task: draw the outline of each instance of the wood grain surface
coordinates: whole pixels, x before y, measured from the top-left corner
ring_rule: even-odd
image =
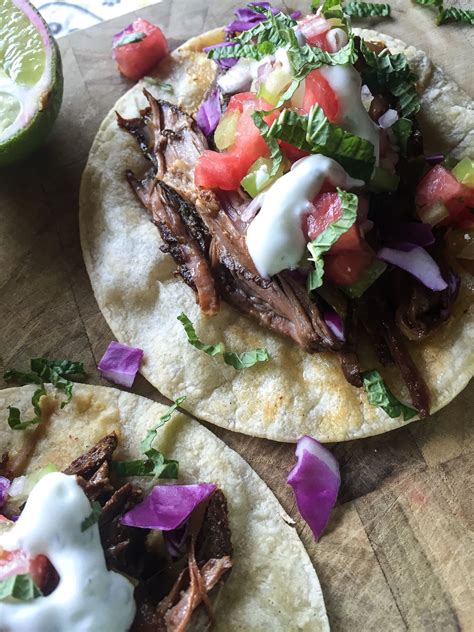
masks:
[[[296,512],[292,492],[284,481],[294,461],[294,446],[244,436],[208,426],[231,447],[240,452],[269,485],[292,516],[320,577],[332,630],[357,631],[448,631],[474,629],[473,568],[473,436],[472,413],[473,391],[472,384],[453,403],[427,421],[419,422],[382,436],[332,446],[342,470],[341,497],[325,534],[317,545]],[[32,356],[64,357],[84,361],[92,383],[103,383],[96,372],[96,363],[113,337],[97,307],[82,260],[77,219],[79,182],[89,147],[102,117],[129,85],[118,75],[110,56],[110,37],[132,19],[125,17],[60,39],[65,75],[65,94],[61,114],[49,144],[24,164],[0,171],[0,367],[24,368]],[[472,94],[473,35],[468,29],[450,25],[437,30],[430,12],[402,0],[392,3],[394,19],[377,27],[424,48]],[[188,37],[228,21],[235,3],[175,0],[144,9],[140,14],[163,26],[173,47]],[[132,391],[162,401],[161,397],[141,376]],[[291,8],[304,8],[303,3],[294,3]]]

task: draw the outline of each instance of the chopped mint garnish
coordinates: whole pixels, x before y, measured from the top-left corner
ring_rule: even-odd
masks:
[[[227,352],[225,350],[224,344],[221,342],[215,345],[206,344],[200,341],[198,337],[191,321],[186,314],[182,313],[176,318],[182,323],[188,338],[189,343],[198,349],[211,356],[222,354],[225,363],[238,370],[249,368],[259,362],[267,362],[270,358],[267,349],[259,348],[241,353]]]
[[[66,360],[50,360],[43,358],[37,358],[30,361],[31,372],[21,372],[14,369],[9,370],[4,373],[4,378],[7,383],[34,384],[39,384],[32,397],[32,401],[35,417],[27,421],[22,421],[19,408],[9,407],[8,425],[13,429],[22,430],[30,426],[41,422],[40,398],[46,394],[45,383],[50,382],[57,388],[65,393],[66,397],[61,404],[62,409],[71,401],[73,384],[70,378],[81,379],[85,377],[83,363]]]
[[[311,108],[309,115],[301,115],[291,110],[285,109],[266,132],[261,129],[264,138],[268,144],[270,138],[279,139],[312,153],[320,153],[335,160],[353,177],[369,181],[372,174],[375,162],[375,153],[373,144],[369,141],[354,135],[329,121],[318,104]],[[276,160],[271,146],[272,160]]]
[[[350,2],[344,6],[344,10],[347,15],[357,18],[378,17],[390,17],[391,13],[391,9],[389,4],[383,3],[359,2]]]
[[[374,370],[365,372],[362,375],[365,390],[366,390],[369,403],[373,405],[381,408],[392,418],[396,418],[402,415],[405,422],[418,415],[417,411],[401,403],[391,392],[386,385],[382,377],[378,371]]]
[[[474,25],[474,10],[468,9],[465,10],[454,7],[450,7],[446,8],[441,8],[438,14],[436,21],[437,25],[441,25],[447,22],[458,22],[467,24]]]
[[[83,520],[81,524],[81,532],[83,532],[98,522],[100,515],[102,511],[102,507],[98,501],[93,501],[91,504],[91,512],[88,517]]]
[[[262,111],[257,111],[252,114],[252,118],[256,126],[261,133],[270,150],[270,157],[272,161],[272,165],[269,174],[269,178],[274,178],[277,174],[283,162],[283,155],[277,140],[270,135],[270,127],[264,120],[264,116],[269,114],[268,112]]]
[[[131,461],[113,461],[112,464],[115,471],[119,477],[138,476],[152,476],[155,478],[161,478],[174,479],[178,478],[179,464],[176,460],[165,458],[163,454],[151,446],[157,435],[157,430],[168,422],[169,422],[177,408],[186,398],[186,396],[181,396],[176,399],[160,418],[157,424],[147,431],[145,438],[141,441],[141,450],[147,459],[139,459]]]
[[[146,38],[146,34],[143,32],[137,32],[135,33],[131,33],[125,34],[115,43],[114,48],[129,44],[134,43],[141,41]]]
[[[352,193],[346,192],[338,188],[337,190],[342,206],[342,216],[337,220],[328,225],[326,229],[312,241],[307,244],[307,248],[312,256],[308,259],[313,262],[315,267],[308,276],[307,283],[308,291],[312,291],[318,288],[323,284],[324,268],[324,262],[322,257],[341,236],[350,229],[357,219],[358,197]]]
[[[34,599],[43,595],[42,591],[38,587],[30,574],[19,574],[0,580],[0,601],[2,601],[11,598],[21,601],[29,601]]]
[[[371,50],[362,40],[361,45],[361,52],[366,62],[368,67],[363,69],[362,74],[363,83],[367,85],[372,94],[376,94],[386,90],[399,99],[402,117],[410,117],[417,113],[422,105],[416,89],[416,77],[409,67],[406,56],[402,53],[392,55],[387,48],[378,53]]]
[[[400,118],[390,128],[395,135],[396,140],[400,150],[400,152],[403,156],[407,156],[407,151],[408,141],[412,133],[413,127],[413,121],[407,118]]]

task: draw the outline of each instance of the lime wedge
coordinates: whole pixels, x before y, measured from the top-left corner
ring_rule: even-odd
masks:
[[[61,60],[57,45],[46,24],[36,9],[26,0],[0,0],[0,166],[12,163],[23,158],[39,146],[47,137],[57,116],[61,104],[63,84]]]

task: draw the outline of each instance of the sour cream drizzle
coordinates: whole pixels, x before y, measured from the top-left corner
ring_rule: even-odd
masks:
[[[107,570],[97,523],[82,532],[80,523],[92,513],[90,503],[74,477],[54,471],[41,479],[33,489],[22,513],[12,529],[0,537],[0,547],[9,550],[21,549],[33,556],[43,554],[47,556],[59,574],[60,580],[57,587],[50,595],[25,602],[0,602],[0,628],[15,632],[30,632],[34,630],[52,632],[124,632],[130,628],[134,618],[136,608],[133,597],[133,585],[124,577],[117,573]]]
[[[296,268],[305,252],[306,240],[301,226],[303,215],[311,210],[311,202],[318,194],[325,179],[329,180],[334,185],[346,189],[364,185],[363,181],[352,179],[337,162],[327,157],[318,154],[303,158],[294,164],[291,171],[279,178],[266,192],[261,210],[252,221],[247,230],[246,240],[249,253],[259,273],[264,277],[269,277],[283,270]]]
[[[335,65],[333,66],[322,66],[319,70],[339,99],[340,113],[336,123],[346,130],[356,135],[369,141],[374,145],[375,151],[376,164],[378,164],[379,156],[379,132],[377,127],[371,119],[364,107],[361,97],[361,79],[360,75],[354,67],[350,65]]]

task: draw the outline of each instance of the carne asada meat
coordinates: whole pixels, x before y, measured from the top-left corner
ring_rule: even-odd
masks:
[[[114,432],[104,438],[63,471],[68,474],[74,474],[90,500],[99,500],[102,510],[99,519],[99,531],[108,568],[123,573],[136,580],[135,598],[137,605],[137,613],[132,628],[133,632],[184,632],[190,624],[194,627],[198,622],[202,629],[207,629],[215,617],[212,604],[219,592],[232,566],[233,551],[225,495],[218,489],[209,500],[205,510],[198,515],[194,531],[187,539],[187,551],[183,558],[172,562],[163,555],[152,551],[146,543],[150,530],[122,525],[120,517],[142,500],[143,492],[138,486],[129,482],[119,486],[111,475],[112,456],[119,442]],[[48,587],[50,593],[56,586],[58,578],[56,574]]]
[[[295,280],[289,273],[282,273],[269,280],[262,278],[258,273],[247,249],[245,238],[248,222],[243,221],[230,195],[219,198],[211,191],[201,189],[194,184],[194,167],[198,157],[207,147],[207,141],[192,118],[170,103],[155,99],[145,91],[150,106],[141,112],[140,118],[127,120],[118,115],[118,124],[136,138],[141,149],[154,166],[140,182],[128,171],[127,179],[159,230],[164,242],[164,250],[172,255],[178,265],[178,272],[196,292],[199,303],[205,314],[215,314],[219,308],[219,295],[241,311],[253,317],[268,328],[294,339],[301,347],[310,352],[339,349],[342,345],[328,328],[321,315],[317,303],[310,298],[304,287],[304,281]]]

